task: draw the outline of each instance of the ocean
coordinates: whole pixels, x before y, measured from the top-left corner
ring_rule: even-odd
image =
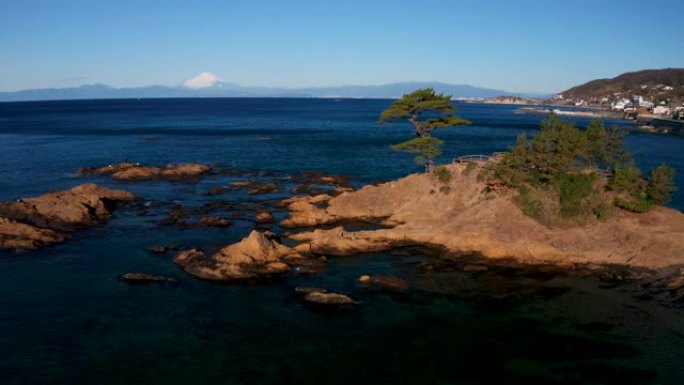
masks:
[[[0,200],[7,201],[90,182],[131,191],[143,200],[120,211],[106,225],[77,234],[65,244],[30,252],[0,251],[0,384],[347,384],[362,381],[373,383],[452,384],[676,384],[684,374],[684,312],[634,298],[626,288],[605,288],[596,278],[532,277],[511,274],[422,271],[416,266],[432,257],[415,250],[405,255],[379,253],[331,259],[323,274],[290,277],[257,284],[222,284],[194,279],[172,263],[173,254],[150,254],[147,247],[174,243],[184,247],[216,247],[240,241],[255,225],[242,214],[227,228],[183,228],[158,225],[174,205],[201,207],[217,201],[234,205],[266,205],[280,221],[287,214],[275,205],[293,185],[291,175],[307,170],[351,176],[354,186],[393,179],[422,170],[409,155],[391,151],[390,145],[413,137],[408,124],[375,125],[379,114],[392,100],[350,99],[201,98],[0,103]],[[534,132],[543,116],[514,114],[515,106],[458,103],[458,114],[473,124],[441,131],[437,135],[447,141],[439,162],[447,162],[455,156],[506,151],[521,131]],[[78,176],[78,168],[118,163],[126,160],[151,165],[193,162],[210,164],[221,171],[196,183],[114,181],[102,176]],[[676,182],[684,187],[684,138],[633,132],[625,137],[640,166],[648,169],[664,161],[677,169]],[[348,294],[362,303],[354,309],[327,310],[309,307],[293,292],[297,286],[316,286]],[[406,279],[416,289],[403,294],[361,290],[356,283],[361,274],[395,275]],[[219,196],[207,196],[208,189],[250,179],[282,183],[284,190],[254,197],[240,190]],[[129,285],[117,277],[131,270],[177,278],[178,285]],[[684,191],[678,190],[668,206],[684,211]],[[605,124],[631,127],[631,121],[609,121]],[[576,119],[578,125],[588,125],[588,119]]]

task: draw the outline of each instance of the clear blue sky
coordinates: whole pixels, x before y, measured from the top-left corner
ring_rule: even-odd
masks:
[[[175,85],[203,71],[213,72],[226,81],[248,86],[318,86],[432,80],[527,92],[533,91],[554,92],[595,78],[615,76],[623,72],[649,68],[684,67],[684,1],[585,1],[401,1],[350,0],[340,1],[252,0],[230,1],[144,1],[0,0],[0,91],[45,87],[60,87],[99,82],[116,86]]]

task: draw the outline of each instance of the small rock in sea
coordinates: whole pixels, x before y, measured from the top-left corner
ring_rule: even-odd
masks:
[[[313,287],[298,287],[294,289],[296,293],[304,295],[304,300],[311,303],[323,305],[335,305],[339,306],[352,305],[358,303],[347,295],[330,292],[325,289]]]
[[[359,283],[364,284],[370,284],[372,283],[372,279],[370,275],[363,275],[359,277]]]
[[[210,196],[214,196],[224,194],[228,192],[232,191],[232,189],[220,186],[217,186],[210,189],[209,189],[206,195]]]
[[[467,264],[462,267],[462,271],[469,272],[478,272],[490,270],[487,266],[479,264]]]
[[[227,227],[231,224],[229,220],[224,218],[216,217],[204,217],[199,220],[199,224],[203,226],[214,227]]]
[[[148,248],[148,251],[155,253],[161,254],[165,253],[169,251],[178,250],[179,246],[174,244],[172,245],[163,245],[165,246],[159,245],[154,245]]]
[[[263,224],[272,223],[274,219],[273,215],[268,211],[260,211],[256,214],[255,221],[255,222],[259,224]]]
[[[174,283],[178,282],[175,279],[167,277],[155,275],[152,275],[144,273],[125,273],[119,277],[120,280],[131,283],[146,283],[151,282],[166,283]]]
[[[348,296],[341,294],[326,292],[317,292],[319,291],[306,294],[304,298],[307,302],[324,305],[353,305],[357,303],[354,300]]]

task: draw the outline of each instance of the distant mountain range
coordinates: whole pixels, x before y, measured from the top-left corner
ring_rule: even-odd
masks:
[[[203,73],[177,86],[153,86],[130,88],[117,88],[101,84],[83,85],[79,87],[36,89],[8,92],[0,92],[0,101],[70,100],[79,99],[159,98],[200,97],[311,97],[334,98],[395,98],[419,88],[431,87],[440,92],[451,95],[455,98],[489,98],[502,95],[508,95],[526,97],[543,97],[549,95],[513,93],[501,90],[477,87],[468,85],[458,85],[436,82],[408,82],[379,85],[365,85],[298,88],[254,87],[245,87],[232,83],[226,83],[211,73]]]

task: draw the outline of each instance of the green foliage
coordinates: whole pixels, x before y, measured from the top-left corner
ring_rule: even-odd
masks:
[[[596,178],[595,174],[558,174],[556,184],[559,190],[560,213],[561,217],[567,219],[579,216],[582,212],[582,206],[583,200],[591,194]]]
[[[416,162],[421,165],[423,165],[431,159],[440,155],[441,153],[441,147],[444,141],[440,139],[432,137],[418,137],[395,145],[394,144],[391,148],[396,151],[406,152],[411,153],[416,155]]]
[[[572,123],[563,121],[552,115],[541,124],[540,133],[529,139],[525,134],[520,134],[515,146],[499,160],[485,165],[478,176],[481,180],[506,184],[517,189],[519,194],[515,201],[526,214],[544,223],[557,225],[578,224],[594,219],[604,220],[610,215],[613,206],[637,212],[644,212],[668,200],[675,187],[672,181],[674,170],[663,164],[649,173],[650,179],[644,178],[641,172],[634,164],[632,156],[626,148],[622,133],[613,129],[606,129],[600,121],[594,121],[584,130],[577,129]],[[599,178],[599,169],[614,171],[608,178]]]
[[[673,182],[674,169],[666,165],[662,164],[649,172],[650,179],[645,179],[642,175],[641,171],[635,166],[630,166],[616,169],[613,177],[608,185],[609,189],[616,192],[615,205],[624,209],[635,212],[647,212],[655,206],[669,201],[672,192],[677,189]]]
[[[464,172],[465,175],[468,175],[477,168],[477,163],[475,162],[469,161],[471,162],[467,162],[466,166],[463,172]]]
[[[417,163],[422,164],[428,163],[432,170],[433,159],[441,153],[442,140],[426,141],[431,138],[432,131],[457,125],[465,125],[470,123],[453,114],[456,108],[451,102],[451,95],[437,94],[431,87],[417,90],[404,96],[396,101],[387,109],[382,112],[378,122],[380,124],[402,120],[407,120],[412,123],[418,138],[392,146],[393,150],[410,152],[415,154]]]
[[[443,166],[440,166],[436,168],[435,172],[435,176],[440,183],[444,184],[449,184],[453,178],[453,176],[451,172],[447,167]]]

